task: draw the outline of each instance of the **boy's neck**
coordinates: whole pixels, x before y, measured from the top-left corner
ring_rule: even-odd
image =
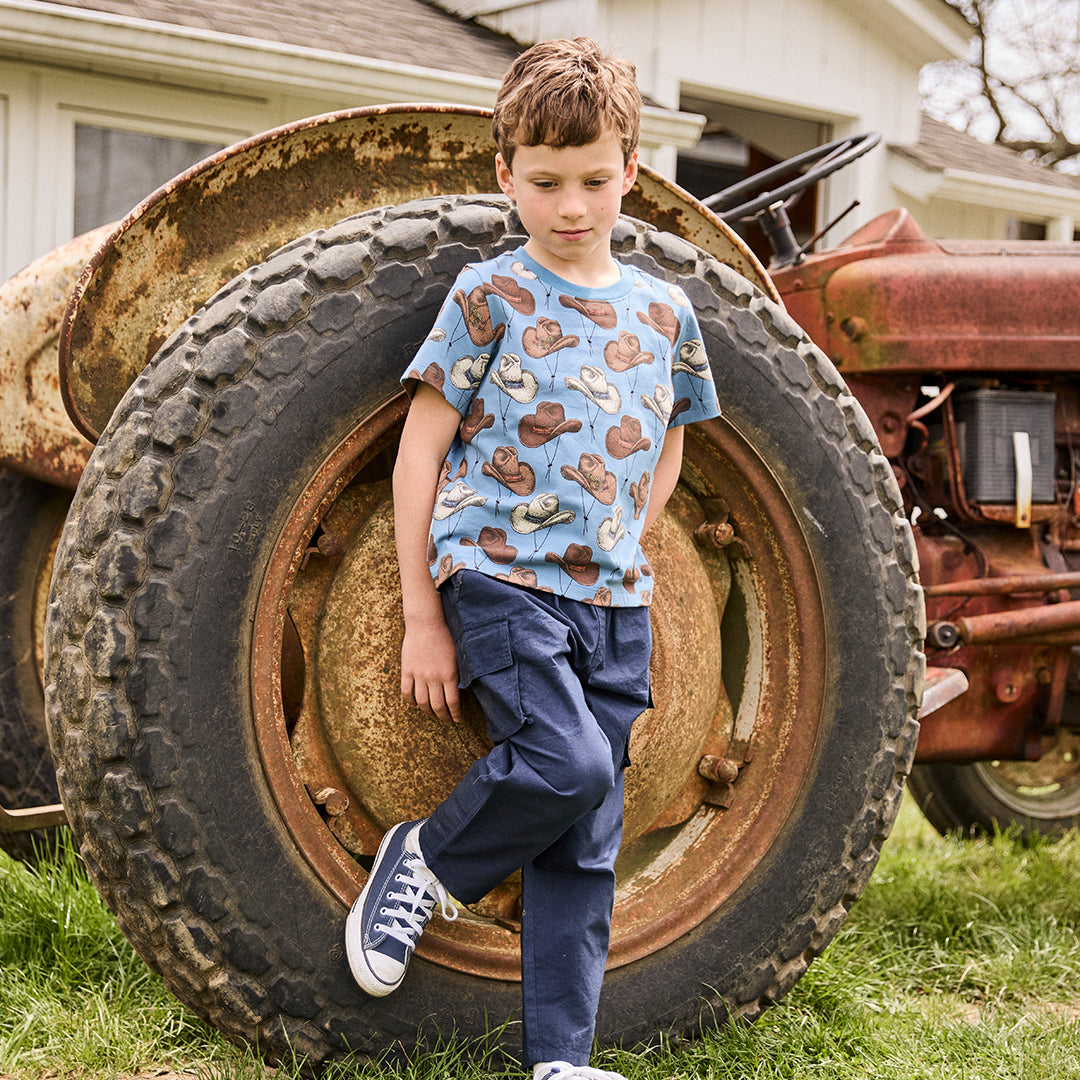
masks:
[[[608,251],[596,254],[595,258],[584,262],[554,259],[544,247],[530,239],[524,246],[525,252],[540,266],[571,284],[587,288],[601,288],[615,284],[620,280],[622,273],[620,265]]]

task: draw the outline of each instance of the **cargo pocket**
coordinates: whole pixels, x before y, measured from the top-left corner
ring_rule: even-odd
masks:
[[[484,714],[492,741],[497,743],[506,739],[520,729],[525,722],[522,713],[518,671],[511,646],[511,635],[508,619],[497,620],[465,628],[458,642],[459,684],[461,688],[471,688]]]

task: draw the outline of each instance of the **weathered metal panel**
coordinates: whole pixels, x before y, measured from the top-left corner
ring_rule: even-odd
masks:
[[[0,285],[0,464],[40,479],[73,490],[89,455],[92,446],[76,429],[66,414],[61,395],[58,372],[58,344],[61,322],[75,282],[91,253],[98,248],[111,229],[106,227],[77,238],[38,259]]]
[[[61,334],[60,359],[65,400],[74,423],[90,440],[99,436],[124,391],[177,326],[225,283],[294,238],[364,209],[445,194],[495,191],[489,111],[455,106],[379,106],[310,118],[258,136],[220,152],[165,185],[132,211],[92,258],[78,285]],[[779,299],[764,270],[739,238],[712,213],[678,188],[643,168],[637,186],[624,201],[624,211],[696,243]]]

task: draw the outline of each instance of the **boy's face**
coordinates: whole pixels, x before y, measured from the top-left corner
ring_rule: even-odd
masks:
[[[618,137],[612,133],[581,147],[517,146],[509,168],[500,154],[496,156],[496,173],[501,190],[516,203],[521,223],[530,237],[525,249],[538,263],[567,280],[590,287],[613,282],[614,268],[610,250],[610,236],[621,209],[621,198],[630,190],[637,176],[637,151],[626,164]]]

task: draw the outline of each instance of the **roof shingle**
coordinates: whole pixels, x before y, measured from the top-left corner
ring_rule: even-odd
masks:
[[[496,79],[500,79],[522,48],[510,39],[447,12],[424,0],[285,0],[64,0],[45,0],[63,6],[121,15],[134,19],[171,24],[379,60]]]
[[[983,142],[924,113],[922,117],[919,140],[914,146],[894,145],[889,148],[930,171],[955,170],[1076,191],[1080,186],[1078,178],[1032,163],[1016,153],[1001,146]]]

